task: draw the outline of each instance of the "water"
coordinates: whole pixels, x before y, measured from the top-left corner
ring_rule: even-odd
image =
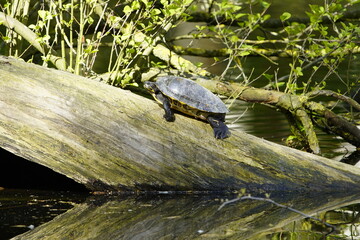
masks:
[[[6,239],[22,232],[27,232],[13,239],[155,239],[274,239],[301,239],[319,239],[329,234],[330,239],[346,239],[345,236],[354,236],[357,240],[359,205],[353,205],[360,201],[357,195],[352,195],[348,193],[316,194],[317,193],[303,195],[295,194],[273,194],[270,198],[278,204],[274,204],[263,199],[258,200],[250,199],[238,201],[223,205],[230,199],[235,199],[236,195],[217,196],[204,194],[180,195],[161,194],[149,195],[88,196],[87,197],[66,193],[28,192],[18,192],[0,191],[1,211],[1,239]],[[307,218],[300,214],[285,208],[286,204],[305,214]],[[321,222],[327,220],[327,227]]]
[[[74,205],[78,204],[84,201],[88,197],[84,194],[67,192],[61,191],[51,191],[25,190],[17,189],[15,190],[7,189],[5,190],[0,190],[0,239],[8,239],[24,232],[34,229],[34,228],[51,220],[55,217],[74,207]]]

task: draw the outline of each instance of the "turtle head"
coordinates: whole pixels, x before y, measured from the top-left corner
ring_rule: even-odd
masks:
[[[157,86],[155,82],[145,81],[143,86],[152,94],[153,94],[159,91]]]

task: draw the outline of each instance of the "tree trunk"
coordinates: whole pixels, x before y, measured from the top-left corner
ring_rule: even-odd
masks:
[[[246,188],[250,190],[325,191],[359,191],[360,170],[348,165],[272,143],[233,129],[232,136],[224,140],[216,140],[209,124],[177,114],[175,123],[168,123],[163,118],[163,110],[153,101],[127,91],[65,72],[47,68],[0,56],[0,146],[5,149],[26,159],[48,167],[75,180],[93,190],[189,190],[220,191],[235,190]]]

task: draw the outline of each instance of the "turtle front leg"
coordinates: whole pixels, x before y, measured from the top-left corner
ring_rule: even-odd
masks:
[[[171,104],[169,98],[164,95],[160,92],[158,92],[157,94],[156,92],[156,97],[160,102],[161,100],[165,113],[163,117],[167,120],[165,121],[173,122],[175,119],[174,113],[172,109],[171,108]]]
[[[208,116],[207,119],[214,131],[214,137],[217,139],[223,139],[229,137],[231,134],[228,128],[224,122],[224,116],[220,115],[222,116]]]
[[[172,109],[171,110],[171,105],[169,100],[168,99],[167,97],[163,103],[163,107],[165,111],[164,118],[167,120],[165,121],[173,122],[175,119],[174,113]]]

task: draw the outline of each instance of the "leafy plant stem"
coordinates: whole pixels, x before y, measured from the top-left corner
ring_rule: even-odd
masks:
[[[85,7],[84,1],[79,1],[79,5],[80,9],[79,10],[81,14],[80,15],[79,26],[79,30],[77,38],[77,47],[75,65],[75,74],[79,75],[80,73],[80,69],[82,61],[83,46],[83,42],[84,34],[83,36],[84,30],[84,18],[86,5]]]

